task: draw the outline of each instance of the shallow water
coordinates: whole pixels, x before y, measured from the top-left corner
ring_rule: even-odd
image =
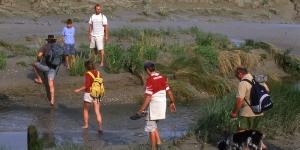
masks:
[[[26,133],[28,125],[32,124],[36,126],[39,132],[41,138],[46,139],[46,145],[51,145],[51,143],[59,144],[68,143],[73,143],[97,146],[128,144],[135,143],[146,143],[148,139],[148,135],[144,131],[144,119],[133,121],[129,119],[129,116],[133,114],[137,109],[139,105],[135,104],[110,105],[106,105],[102,107],[104,126],[103,124],[104,133],[100,135],[96,130],[97,129],[96,125],[94,112],[90,109],[90,116],[89,129],[81,129],[82,121],[81,107],[71,108],[62,104],[58,104],[57,109],[34,107],[12,106],[0,111],[0,148],[3,147],[10,149],[19,150],[26,148]],[[159,122],[158,126],[159,126],[161,136],[164,140],[168,140],[182,137],[190,128],[192,124],[196,122],[196,118],[198,118],[197,107],[199,104],[195,105],[187,106],[178,106],[177,112],[172,114],[167,113],[167,119]]]

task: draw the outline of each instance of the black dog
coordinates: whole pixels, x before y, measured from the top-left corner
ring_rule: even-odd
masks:
[[[260,150],[262,145],[263,134],[260,132],[256,130],[248,129],[250,130],[247,130],[235,133],[232,135],[227,137],[218,143],[218,149],[221,150],[243,150],[248,148],[250,150]]]

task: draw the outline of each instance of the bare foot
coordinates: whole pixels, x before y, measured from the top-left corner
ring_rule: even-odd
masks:
[[[43,84],[42,80],[37,78],[36,79],[35,77],[34,82],[38,84]]]
[[[100,67],[103,67],[105,65],[102,63],[101,62]]]
[[[98,127],[98,131],[100,134],[103,133],[102,124],[100,123]]]
[[[53,106],[54,106],[55,102],[55,100],[53,99],[51,100],[50,101],[50,105]]]
[[[85,125],[81,127],[83,129],[87,129],[88,127],[88,125]]]

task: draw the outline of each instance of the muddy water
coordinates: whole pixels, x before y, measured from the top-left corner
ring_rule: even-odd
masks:
[[[109,105],[104,105],[102,110],[104,123],[104,133],[101,135],[96,132],[96,127],[95,116],[92,110],[90,110],[90,118],[89,129],[81,129],[82,122],[81,107],[76,107],[72,108],[59,103],[56,109],[36,107],[14,106],[0,110],[0,148],[3,147],[17,150],[26,148],[26,130],[29,124],[35,125],[40,133],[40,135],[45,141],[46,145],[50,146],[54,144],[73,143],[105,147],[105,145],[118,145],[136,143],[146,143],[148,139],[148,135],[143,131],[144,123],[144,119],[133,121],[129,119],[129,116],[133,114],[137,109],[139,105],[135,104]],[[177,112],[173,114],[167,113],[167,119],[159,122],[159,127],[161,135],[164,140],[178,138],[185,134],[196,121],[198,117],[197,108],[198,105],[186,106],[178,106]],[[18,141],[16,145],[16,140]]]

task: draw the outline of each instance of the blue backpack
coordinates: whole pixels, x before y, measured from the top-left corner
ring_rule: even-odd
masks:
[[[51,68],[55,69],[62,63],[63,59],[64,50],[63,47],[56,43],[54,43],[49,45],[49,48],[45,56],[46,60],[46,64]]]
[[[271,108],[272,108],[273,104],[271,100],[271,98],[268,92],[265,87],[258,82],[257,83],[254,79],[251,81],[247,79],[243,79],[242,81],[245,81],[251,84],[252,85],[250,93],[250,104],[245,100],[246,102],[250,107],[255,114],[259,114]]]

